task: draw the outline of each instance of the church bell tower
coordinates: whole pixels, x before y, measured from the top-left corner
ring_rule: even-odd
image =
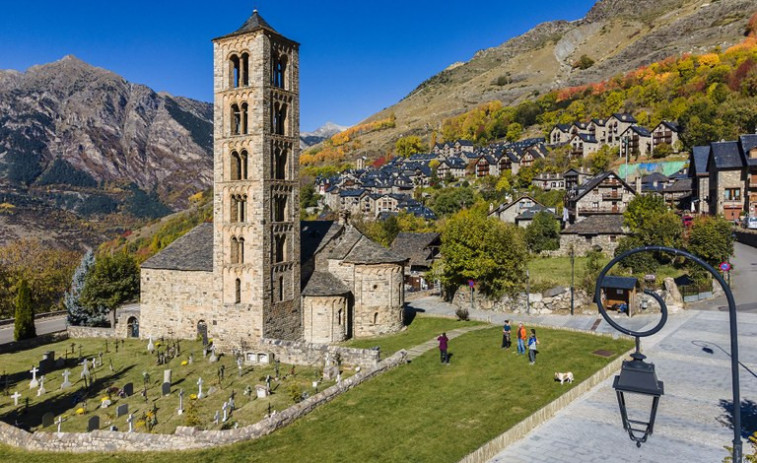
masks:
[[[213,40],[214,56],[214,245],[213,265],[215,292],[222,297],[215,309],[219,325],[215,329],[227,345],[243,348],[262,338],[300,339],[302,331],[300,304],[300,234],[298,173],[299,129],[299,101],[298,44],[275,31],[256,11],[236,32]]]

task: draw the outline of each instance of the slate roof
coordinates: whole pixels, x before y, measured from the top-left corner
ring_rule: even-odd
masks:
[[[667,187],[663,190],[664,192],[675,193],[679,192],[683,193],[692,191],[692,178],[685,178],[676,180],[673,184]]]
[[[542,205],[532,197],[528,195],[522,195],[517,198],[509,203],[504,203],[499,206],[490,213],[489,215],[502,212],[517,204],[524,199],[528,199],[536,205]]]
[[[591,122],[595,124],[597,126],[604,127],[606,124],[607,120],[605,119],[595,119],[597,118],[591,120]]]
[[[194,228],[183,236],[170,244],[164,249],[141,264],[141,268],[152,269],[213,272],[213,223],[203,223]]]
[[[556,128],[563,132],[568,132],[571,126],[568,124],[556,124],[553,129]]]
[[[583,142],[590,143],[597,143],[597,140],[594,135],[590,134],[583,133],[579,133],[573,136],[580,138]]]
[[[642,183],[651,183],[656,182],[660,183],[660,182],[664,183],[669,181],[668,177],[658,172],[654,172],[647,175],[642,175]]]
[[[333,221],[301,221],[300,237],[301,239],[301,262],[304,263],[308,261],[337,235],[342,230],[343,226],[337,222]]]
[[[693,171],[698,175],[696,176],[705,175],[709,172],[707,168],[710,150],[710,146],[695,146],[692,151],[691,159],[691,163],[694,167]]]
[[[676,132],[680,132],[680,127],[677,123],[670,121],[662,121],[658,126],[658,128],[660,124],[670,129],[671,131]]]
[[[344,190],[340,191],[339,195],[342,197],[358,197],[362,195],[365,191],[365,189],[346,189],[348,190]]]
[[[617,235],[624,234],[623,223],[623,214],[605,214],[603,215],[591,215],[563,230],[561,234],[596,235],[604,234]]]
[[[575,197],[571,198],[573,201],[577,201],[600,184],[604,180],[611,175],[613,175],[623,185],[635,194],[636,190],[624,181],[614,172],[610,171],[607,171],[589,179],[583,184],[577,187],[578,191],[577,195]]]
[[[317,271],[312,273],[306,285],[302,291],[302,296],[327,296],[348,294],[351,291],[342,282],[330,273],[326,272],[319,272]]]
[[[742,153],[745,159],[745,163],[751,166],[757,166],[757,159],[753,159],[749,157],[749,152],[753,149],[757,149],[757,134],[741,135],[739,139],[742,149]]]
[[[602,281],[601,286],[602,288],[621,289],[630,290],[636,287],[637,282],[637,278],[630,277],[616,276],[605,276]]]
[[[739,143],[735,141],[728,141],[724,142],[714,142],[710,144],[712,157],[716,168],[720,170],[739,169],[744,167],[743,161],[739,147]]]
[[[399,256],[409,259],[410,265],[430,267],[433,261],[434,254],[433,250],[428,247],[440,239],[440,233],[422,233],[400,232],[392,243],[390,248],[392,252]]]
[[[651,137],[652,135],[649,129],[639,126],[631,126],[626,130],[630,130],[637,133],[638,134],[643,137]]]
[[[631,114],[627,113],[613,113],[612,116],[619,120],[619,121],[632,123],[636,123],[638,121]]]
[[[540,212],[546,212],[550,214],[555,217],[558,217],[553,211],[546,207],[539,204],[535,204],[534,206],[525,210],[515,217],[515,221],[531,220]]]
[[[213,40],[218,40],[252,32],[259,30],[265,30],[273,33],[283,38],[277,31],[261,17],[257,10],[254,10],[252,14],[239,29],[229,34],[219,37]]]

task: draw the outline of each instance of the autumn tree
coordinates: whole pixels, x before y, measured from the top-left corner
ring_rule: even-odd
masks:
[[[395,144],[395,150],[398,156],[408,157],[414,154],[424,152],[428,150],[428,148],[418,136],[406,136],[406,137],[399,138]]]

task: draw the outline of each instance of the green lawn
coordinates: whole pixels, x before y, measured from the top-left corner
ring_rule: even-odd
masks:
[[[126,461],[141,460],[153,463],[172,462],[345,462],[365,461],[378,462],[454,462],[531,414],[592,374],[611,360],[591,354],[598,349],[606,349],[618,355],[631,347],[631,341],[548,329],[537,330],[541,343],[536,365],[530,366],[526,358],[500,349],[501,328],[494,327],[466,334],[450,341],[451,365],[441,365],[435,348],[407,365],[397,368],[348,392],[291,425],[259,440],[213,449],[177,453],[129,454],[87,454],[87,462]],[[24,452],[0,445],[5,462],[46,462],[77,463],[83,458],[79,455]],[[577,379],[575,385],[561,385],[553,380],[554,371],[572,371]]]
[[[116,406],[126,403],[134,414],[136,429],[144,432],[146,423],[140,418],[156,406],[158,423],[153,432],[172,433],[177,426],[187,425],[188,414],[177,415],[179,388],[184,389],[184,409],[194,408],[201,427],[220,429],[219,425],[212,424],[214,414],[234,391],[237,409],[230,424],[237,422],[242,426],[257,422],[266,414],[269,402],[277,411],[291,406],[295,401],[287,391],[296,383],[302,391],[313,393],[312,382],[315,376],[314,368],[296,367],[295,375],[282,380],[277,392],[266,399],[256,399],[254,389],[257,384],[264,384],[266,375],[275,375],[273,366],[244,367],[242,378],[238,377],[238,370],[235,359],[230,356],[221,356],[218,363],[210,363],[202,357],[200,342],[180,341],[181,356],[164,365],[158,366],[154,355],[149,355],[146,349],[147,341],[127,340],[116,354],[113,340],[109,342],[109,353],[103,356],[104,366],[95,370],[95,382],[91,392],[79,400],[74,399],[84,384],[80,378],[81,366],[70,366],[72,387],[65,390],[60,390],[63,368],[48,374],[45,381],[46,395],[36,397],[36,389],[29,389],[30,368],[42,358],[43,351],[54,350],[56,358],[63,357],[66,349],[71,357],[71,340],[29,349],[21,353],[0,355],[0,369],[10,374],[9,394],[17,391],[22,394],[19,408],[14,407],[12,397],[0,397],[0,420],[12,423],[17,419],[34,430],[53,431],[57,426],[41,429],[42,414],[53,412],[56,417],[63,414],[66,420],[63,425],[63,431],[85,432],[88,418],[95,414],[100,417],[101,428],[105,429],[113,424],[123,431],[129,428],[125,416],[116,418]],[[91,358],[105,351],[105,341],[101,339],[76,339],[74,351],[77,357],[80,343],[84,357]],[[110,395],[112,405],[105,409],[99,408],[102,399],[108,397],[107,389],[111,387],[122,388],[128,381],[134,384],[134,395],[128,398]],[[172,369],[172,396],[161,396],[164,369]],[[189,395],[198,393],[197,381],[200,376],[204,381],[203,391],[206,395],[212,386],[216,391],[202,400],[191,400]],[[147,402],[141,395],[144,385],[143,372],[148,372],[150,379],[147,388]],[[191,352],[195,358],[193,364],[182,366],[181,362],[187,359]],[[222,364],[225,368],[224,379],[219,385],[218,370]],[[280,376],[291,373],[291,366],[281,365]],[[29,397],[29,410],[22,415],[24,400]],[[253,389],[253,395],[247,396],[242,393],[248,385]],[[77,408],[87,409],[84,415],[75,415]],[[110,372],[109,361],[113,362],[114,372]],[[321,390],[334,381],[320,385]],[[274,380],[271,387],[277,387]]]
[[[532,290],[542,291],[557,286],[570,287],[571,283],[571,266],[570,257],[554,257],[552,258],[535,258],[529,261],[528,266]],[[576,287],[581,287],[585,273],[588,258],[584,257],[575,257],[575,283]],[[606,265],[611,259],[605,258],[600,261],[602,266]]]
[[[472,321],[458,321],[453,319],[417,316],[409,326],[403,331],[397,334],[372,338],[359,339],[347,341],[343,345],[348,347],[365,348],[372,348],[376,346],[380,347],[383,359],[402,349],[407,349],[423,343],[429,340],[437,337],[443,332],[450,331],[454,329],[469,326],[483,325],[483,323]]]

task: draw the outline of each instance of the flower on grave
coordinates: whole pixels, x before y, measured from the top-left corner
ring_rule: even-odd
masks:
[[[110,400],[110,398],[108,397],[102,397],[101,400],[101,402],[104,402]]]
[[[160,343],[159,341],[155,343],[155,346],[156,348],[161,346],[161,341]]]
[[[101,408],[107,408],[113,403],[109,400],[107,399],[101,402]]]
[[[181,362],[181,366],[187,366],[188,364],[188,362],[189,361],[185,360]]]
[[[85,413],[85,409],[80,407],[75,412],[76,415],[83,415]]]
[[[153,416],[153,412],[148,410],[146,414],[147,418],[152,418]]]
[[[189,396],[190,400],[197,400],[197,395],[195,394],[190,394]]]

